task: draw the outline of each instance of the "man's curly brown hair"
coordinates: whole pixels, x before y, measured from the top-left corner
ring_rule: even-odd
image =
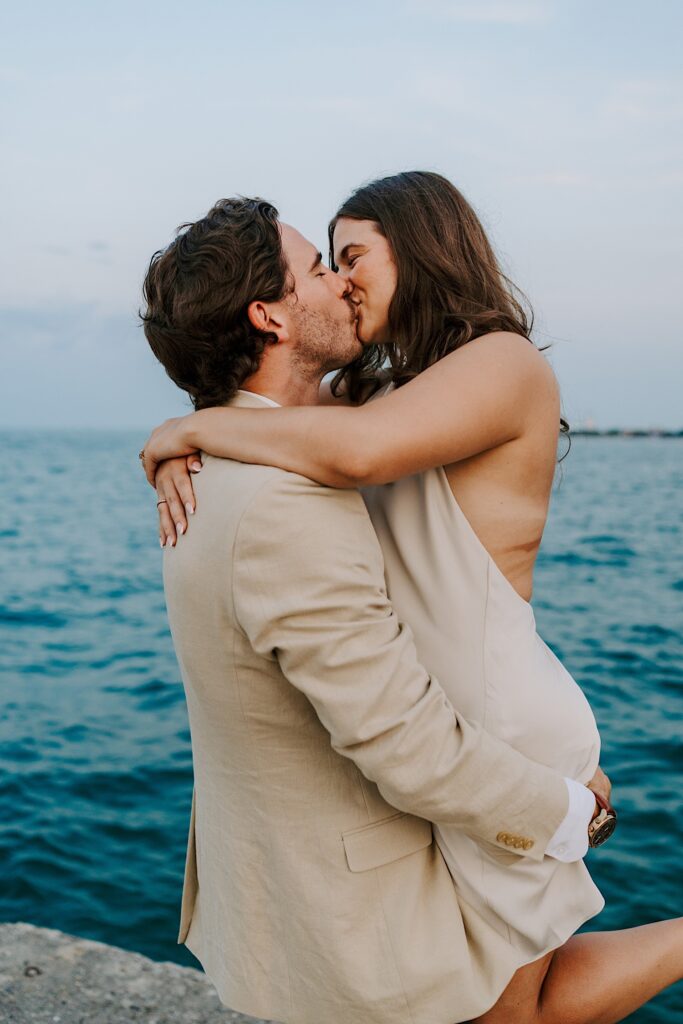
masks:
[[[172,380],[190,395],[195,410],[227,403],[250,375],[257,371],[266,345],[276,339],[274,335],[257,330],[250,322],[246,311],[251,301],[279,301],[293,289],[281,241],[277,208],[261,198],[240,198],[220,199],[202,220],[181,225],[171,245],[153,254],[142,288],[147,308],[140,315],[148,343]]]

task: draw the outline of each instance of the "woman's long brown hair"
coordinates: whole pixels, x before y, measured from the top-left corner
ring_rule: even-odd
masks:
[[[447,354],[486,333],[499,330],[514,332],[530,339],[534,317],[525,298],[501,270],[477,215],[458,189],[443,176],[429,171],[408,171],[371,182],[355,191],[340,207],[329,226],[330,259],[333,266],[333,235],[337,220],[343,217],[373,221],[390,244],[397,270],[397,286],[388,313],[391,342],[384,346],[369,345],[358,359],[337,373],[332,384],[332,394],[338,394],[343,382],[353,402],[361,400],[373,391],[378,371],[389,361],[391,378],[399,387]]]

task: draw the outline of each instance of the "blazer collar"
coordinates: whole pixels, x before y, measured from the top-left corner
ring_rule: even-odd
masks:
[[[240,391],[226,404],[230,406],[250,408],[272,408],[269,402],[265,401],[263,397],[254,393]]]

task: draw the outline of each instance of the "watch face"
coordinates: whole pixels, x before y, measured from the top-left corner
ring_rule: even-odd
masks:
[[[610,815],[597,826],[591,836],[590,843],[593,848],[603,844],[613,833],[616,827],[616,816]]]

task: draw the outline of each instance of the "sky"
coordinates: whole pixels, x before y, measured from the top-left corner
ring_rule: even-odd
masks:
[[[351,189],[378,176],[420,167],[449,176],[476,208],[510,277],[528,294],[536,314],[538,344],[545,345],[560,381],[565,414],[574,426],[683,428],[683,348],[678,311],[683,261],[683,72],[680,58],[683,6],[678,0],[568,0],[351,0],[347,3],[120,0],[113,4],[27,2],[3,10],[0,22],[0,133],[2,140],[0,226],[0,428],[151,428],[166,417],[189,412],[189,399],[169,381],[150,353],[137,319],[141,282],[151,254],[168,243],[180,223],[201,217],[217,198],[238,194],[264,196],[325,252],[326,222]]]

